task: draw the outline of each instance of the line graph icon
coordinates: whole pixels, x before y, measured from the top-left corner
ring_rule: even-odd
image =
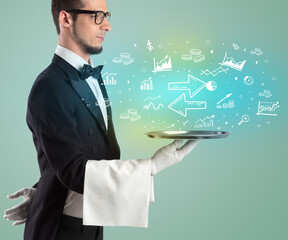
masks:
[[[277,109],[280,107],[279,104],[278,100],[277,102],[266,102],[258,101],[258,112],[256,113],[259,117],[259,115],[274,116],[278,116],[277,112],[276,114],[276,109]]]
[[[165,58],[158,62],[157,63],[154,56],[153,60],[154,58],[154,70],[151,72],[158,73],[156,72],[167,71],[172,71],[172,66],[171,57],[168,56],[170,55],[166,55]]]
[[[153,102],[148,103],[150,104],[145,104],[143,108],[146,110],[150,110],[148,109],[153,108],[155,112],[156,111],[159,110],[161,108],[163,108],[163,104],[159,103],[161,104],[158,104],[157,108]]]
[[[205,74],[206,76],[211,75],[214,77],[223,72],[228,73],[226,72],[230,69],[228,68],[224,69],[223,67],[220,67],[216,69],[212,71],[211,71],[208,69],[204,70],[206,71],[202,70],[200,71],[202,72],[201,75]]]
[[[144,101],[144,102],[150,99],[152,101],[157,100],[155,99],[160,99],[161,97],[161,95],[160,95],[156,97],[155,97],[152,98],[151,96],[147,97]]]
[[[161,95],[157,97],[153,97],[153,99],[151,96],[147,97],[144,101],[145,102],[149,100],[151,100],[143,106],[143,109],[147,110],[146,111],[152,108],[155,112],[156,111],[162,108],[163,108],[163,104],[162,103],[158,103],[158,105],[154,103],[153,101],[155,101],[159,102],[159,100],[161,97]],[[157,107],[155,106],[157,105]]]
[[[228,57],[227,52],[226,52],[222,63],[220,63],[222,67],[223,66],[224,66],[235,69],[235,70],[242,71],[243,68],[246,62],[246,60],[240,62],[236,62],[233,57]]]

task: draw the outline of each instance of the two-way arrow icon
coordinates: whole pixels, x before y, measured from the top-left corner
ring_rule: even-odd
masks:
[[[206,87],[207,90],[211,91],[215,91],[217,88],[217,83],[214,81],[205,82],[191,75],[188,75],[188,80],[185,82],[172,82],[168,83],[168,90],[173,91],[188,91],[191,99],[200,92],[200,91]],[[185,93],[181,95],[168,106],[170,109],[185,117],[187,116],[187,110],[191,110],[206,109],[207,107],[207,102],[205,101],[187,101],[186,98]],[[194,85],[198,84],[198,88]]]

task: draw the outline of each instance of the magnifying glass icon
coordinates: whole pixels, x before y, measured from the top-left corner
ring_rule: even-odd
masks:
[[[237,124],[240,125],[245,122],[249,122],[250,121],[250,117],[247,115],[243,115],[240,122]]]

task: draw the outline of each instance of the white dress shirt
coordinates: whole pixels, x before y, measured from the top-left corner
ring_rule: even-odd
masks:
[[[55,55],[56,54],[67,62],[71,65],[76,69],[81,72],[82,69],[84,64],[88,64],[94,67],[93,64],[92,60],[90,59],[91,65],[78,55],[66,48],[61,46],[62,45],[57,45],[57,47],[55,51]],[[100,107],[105,124],[107,130],[108,130],[108,126],[107,113],[105,101],[98,82],[94,77],[91,76],[86,79],[86,81],[91,89],[97,100]]]
[[[151,175],[151,159],[125,160],[104,160],[98,161],[90,160],[86,163],[84,185],[84,195],[69,190],[64,207],[63,214],[74,217],[83,218],[83,225],[118,226],[125,226],[148,227],[148,221],[149,201],[154,201],[154,189],[153,178]],[[68,49],[58,45],[57,46],[55,53],[70,64],[80,72],[84,64],[90,64],[82,58]],[[97,100],[99,104],[107,130],[108,125],[106,105],[98,81],[92,77],[86,78],[86,80]]]

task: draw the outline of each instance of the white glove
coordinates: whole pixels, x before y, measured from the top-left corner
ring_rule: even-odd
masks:
[[[151,159],[151,174],[154,175],[166,168],[180,161],[196,147],[200,140],[188,140],[182,147],[178,148],[179,146],[183,144],[183,140],[175,140],[175,141],[168,145],[161,148],[155,153]]]
[[[32,202],[35,194],[37,190],[34,188],[22,188],[16,192],[7,196],[10,199],[16,199],[21,196],[24,198],[24,202],[23,200],[20,204],[9,209],[5,210],[4,218],[10,221],[16,221],[12,224],[15,225],[19,225],[25,223],[26,221],[29,209]]]

